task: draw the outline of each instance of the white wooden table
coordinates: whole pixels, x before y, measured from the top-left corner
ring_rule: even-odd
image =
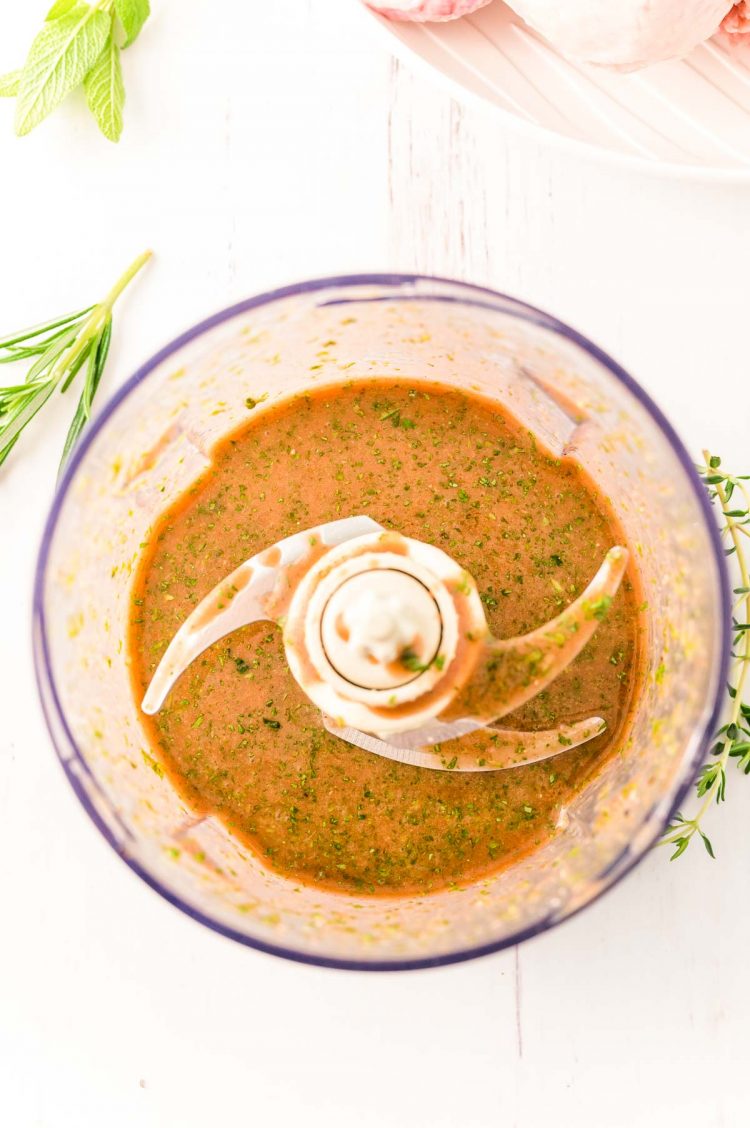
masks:
[[[0,882],[0,1119],[11,1128],[196,1128],[205,1124],[457,1128],[563,1126],[610,1128],[738,1126],[748,1124],[747,1038],[750,1021],[750,781],[731,777],[728,804],[714,821],[715,863],[696,849],[675,865],[654,853],[625,882],[579,918],[515,951],[441,971],[378,976],[320,971],[256,954],[195,925],[153,894],[114,856],[84,815],[56,763],[36,699],[29,638],[32,569],[71,404],[52,405],[0,475]],[[417,269],[483,282],[543,306],[586,332],[623,362],[661,403],[696,452],[707,443],[741,471],[750,471],[750,286],[750,187],[704,187],[615,170],[511,133],[496,118],[460,108],[440,87],[389,58],[386,40],[350,0],[279,0],[207,5],[197,0],[155,0],[156,15],[125,63],[129,98],[125,138],[117,148],[102,141],[76,99],[24,142],[11,136],[12,106],[0,103],[0,329],[10,329],[97,298],[135,254],[151,244],[159,256],[120,308],[104,396],[156,348],[206,313],[259,290],[303,277],[366,269]],[[32,0],[0,16],[0,70],[16,66],[46,5]]]

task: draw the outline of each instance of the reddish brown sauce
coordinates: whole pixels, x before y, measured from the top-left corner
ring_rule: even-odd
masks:
[[[475,577],[493,635],[507,637],[527,632],[557,615],[589,582],[606,551],[622,538],[602,500],[572,460],[555,460],[493,404],[448,389],[371,381],[300,397],[257,415],[217,448],[212,466],[161,518],[144,553],[133,595],[130,647],[135,692],[140,697],[171,638],[204,595],[248,558],[294,532],[352,514],[364,512],[385,526],[441,547]],[[540,695],[502,721],[504,727],[548,728],[600,714],[609,730],[586,745],[539,764],[484,775],[433,772],[388,761],[331,737],[287,669],[279,629],[266,622],[243,628],[206,651],[179,680],[162,711],[148,725],[153,754],[183,796],[200,812],[214,812],[271,867],[301,882],[357,893],[424,893],[492,873],[544,843],[554,833],[559,813],[615,750],[638,678],[637,595],[632,577],[625,582],[592,640],[569,668]],[[492,753],[491,735],[484,731],[462,741],[462,750]]]

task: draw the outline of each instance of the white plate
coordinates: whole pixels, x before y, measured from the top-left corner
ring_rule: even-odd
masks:
[[[569,144],[594,146],[615,156],[673,172],[723,179],[750,179],[750,45],[734,51],[713,40],[699,47],[684,60],[659,64],[635,73],[623,74],[566,60],[526,27],[506,5],[498,1],[461,20],[440,24],[393,23],[375,16],[399,46],[437,70],[466,96],[477,97],[526,128],[549,130]]]

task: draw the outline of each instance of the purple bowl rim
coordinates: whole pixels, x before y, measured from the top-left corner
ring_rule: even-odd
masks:
[[[492,954],[517,945],[575,917],[625,878],[656,843],[690,788],[714,732],[722,709],[724,687],[728,674],[731,630],[730,581],[718,527],[708,495],[688,452],[671,423],[648,393],[610,356],[577,330],[534,306],[496,290],[437,275],[409,273],[372,273],[321,277],[267,291],[224,308],[183,332],[146,361],[108,400],[87,429],[73,453],[59,482],[43,531],[35,572],[33,591],[33,651],[36,682],[45,719],[56,754],[79,801],[106,841],[136,875],[165,899],[189,917],[225,937],[259,951],[309,965],[353,971],[406,971],[449,965]],[[67,493],[79,466],[100,431],[121,404],[160,364],[192,341],[234,317],[284,299],[323,290],[370,286],[403,287],[429,282],[455,288],[463,293],[459,303],[477,307],[496,308],[498,302],[526,321],[539,326],[573,343],[603,366],[644,407],[669,442],[687,478],[703,515],[716,566],[722,612],[722,645],[716,698],[668,813],[658,821],[656,831],[624,865],[613,866],[594,895],[568,913],[548,917],[504,939],[432,957],[373,961],[341,959],[305,953],[250,937],[206,915],[175,894],[133,858],[126,855],[88,797],[62,751],[53,726],[53,713],[65,734],[76,759],[88,776],[93,777],[68,725],[52,674],[44,608],[44,588],[49,551]],[[441,301],[441,294],[409,294],[409,300]]]

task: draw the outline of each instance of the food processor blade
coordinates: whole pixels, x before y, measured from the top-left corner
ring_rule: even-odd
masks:
[[[607,723],[599,716],[569,725],[561,725],[551,730],[527,731],[476,725],[469,729],[461,722],[425,726],[420,731],[399,734],[386,741],[351,727],[337,726],[330,717],[323,715],[323,722],[328,732],[359,748],[391,760],[433,770],[463,772],[487,772],[514,768],[548,759],[590,741],[605,731]],[[461,751],[461,746],[453,743],[443,746],[443,741],[454,741],[470,731],[478,731],[483,727],[488,739],[482,749],[471,752]],[[430,728],[443,731],[441,741],[422,739],[420,746],[413,743]]]
[[[226,635],[253,622],[277,619],[274,605],[284,599],[284,581],[291,567],[301,565],[306,558],[314,558],[321,548],[328,549],[364,535],[382,530],[382,526],[367,516],[353,516],[308,529],[288,537],[244,562],[204,598],[182,625],[165,652],[155,672],[141,705],[143,712],[151,716],[161,709],[168,694],[180,676],[202,652]]]
[[[597,716],[533,733],[494,725],[545,689],[581,652],[603,619],[626,571],[629,553],[619,545],[611,549],[585,590],[554,619],[524,635],[508,639],[491,637],[475,582],[455,561],[434,547],[387,530],[369,517],[357,515],[296,533],[250,558],[213,589],[185,621],[165,652],[142,702],[144,713],[156,714],[179,677],[195,658],[225,635],[255,621],[268,620],[283,626],[286,658],[297,681],[320,710],[325,729],[351,744],[378,755],[432,770],[494,771],[536,762],[587,742],[602,733],[606,723]],[[481,729],[487,734],[479,749],[453,743]]]

